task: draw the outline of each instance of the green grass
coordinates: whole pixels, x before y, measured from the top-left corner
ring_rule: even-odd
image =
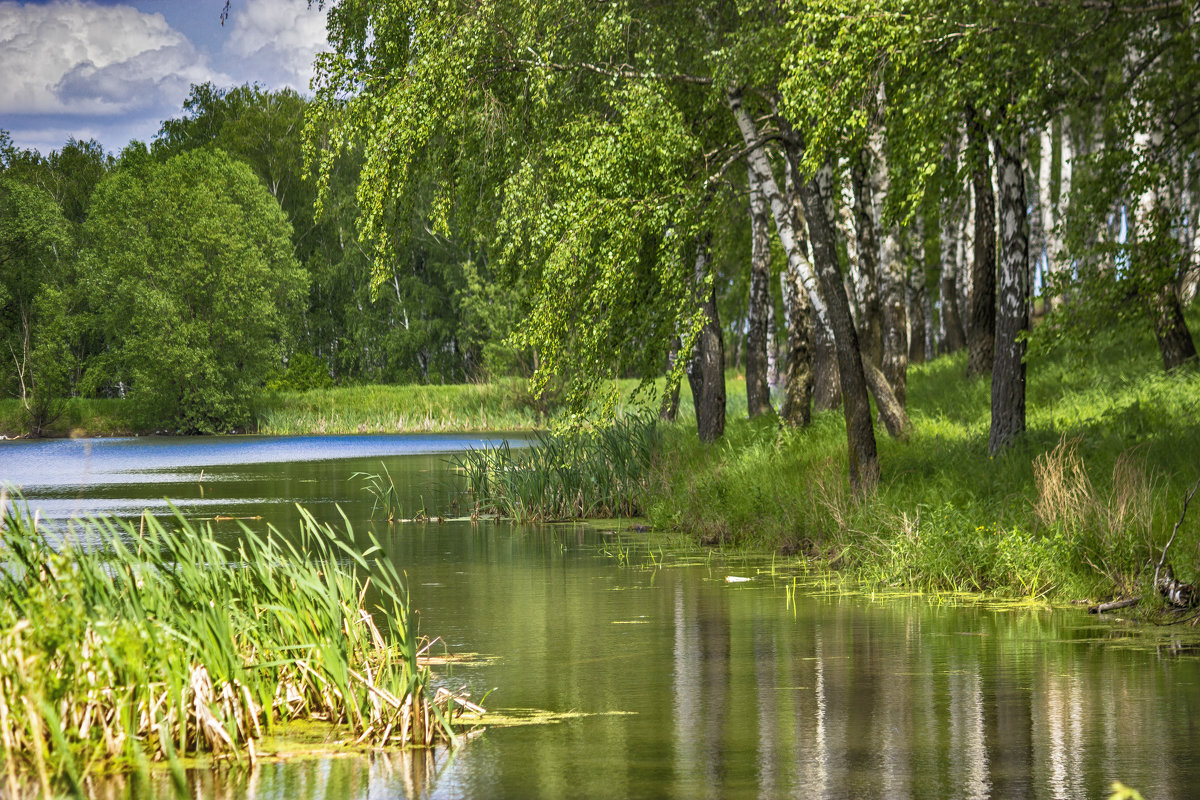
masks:
[[[807,430],[791,431],[772,419],[731,418],[724,441],[705,447],[685,424],[666,430],[646,512],[656,526],[683,530],[708,543],[740,543],[801,553],[882,584],[922,589],[983,591],[1022,596],[1095,597],[1146,591],[1149,559],[1166,541],[1180,512],[1183,493],[1200,475],[1200,376],[1194,368],[1166,376],[1150,337],[1114,330],[1072,353],[1062,353],[1029,364],[1028,432],[1014,447],[993,459],[987,453],[990,384],[987,378],[966,379],[963,353],[910,369],[908,407],[916,430],[910,442],[893,441],[877,426],[882,479],[877,495],[860,503],[851,498],[847,480],[845,432],[840,412],[819,414]],[[1169,555],[1184,580],[1195,580],[1200,509],[1193,509]]]
[[[257,409],[258,433],[278,435],[328,433],[460,432],[494,430],[524,431],[546,426],[546,420],[522,393],[523,386],[516,381],[502,381],[494,384],[365,386],[316,389],[303,392],[282,392],[268,395],[261,400]]]
[[[133,409],[126,401],[118,399],[72,398],[67,401],[64,413],[49,426],[48,435],[53,436],[81,435],[94,436],[112,436],[154,432],[134,423],[132,415]],[[10,437],[22,435],[27,429],[25,414],[19,399],[0,399],[0,435]]]
[[[244,528],[235,548],[218,542],[208,527],[196,528],[181,519],[168,526],[150,517],[135,526],[97,519],[78,527],[68,540],[87,544],[54,547],[27,516],[0,515],[4,561],[0,584],[0,794],[22,796],[19,786],[34,786],[46,797],[62,788],[78,794],[89,776],[118,767],[144,767],[149,760],[166,761],[182,782],[182,759],[201,754],[241,761],[255,758],[255,742],[280,722],[314,720],[344,726],[344,738],[354,744],[424,746],[454,740],[454,717],[467,701],[433,685],[404,588],[389,561],[374,558],[377,545],[360,552],[350,537],[305,515],[296,545],[269,528],[264,536]],[[374,610],[387,622],[377,627]]]
[[[630,517],[639,515],[649,468],[658,440],[655,422],[645,417],[627,416],[604,428],[559,434],[539,433],[530,447],[511,448],[506,441],[495,447],[473,448],[453,459],[467,479],[468,492],[475,504],[474,513],[488,512],[521,522],[590,518]]]

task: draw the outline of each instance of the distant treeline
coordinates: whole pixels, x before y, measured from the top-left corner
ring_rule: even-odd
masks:
[[[318,213],[314,182],[306,173],[303,138],[307,100],[291,90],[272,92],[245,86],[224,91],[208,84],[193,87],[181,117],[166,121],[150,146],[134,141],[115,156],[95,142],[71,140],[49,155],[19,148],[0,130],[0,394],[21,399],[31,432],[37,436],[57,416],[68,396],[131,397],[143,425],[187,432],[241,430],[251,425],[251,402],[264,388],[299,389],[357,383],[455,383],[520,370],[520,361],[498,343],[515,317],[513,303],[497,300],[481,248],[422,227],[402,237],[407,244],[385,265],[359,241],[356,191],[361,159],[346,155],[327,168],[328,191]]]

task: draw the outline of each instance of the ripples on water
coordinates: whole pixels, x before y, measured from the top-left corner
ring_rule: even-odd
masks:
[[[255,771],[190,772],[193,795],[219,798],[376,797],[959,798],[1096,798],[1116,779],[1138,788],[1151,800],[1195,797],[1200,783],[1200,743],[1195,733],[1200,707],[1200,663],[1191,637],[1170,629],[1154,640],[1072,610],[940,602],[935,598],[872,599],[832,593],[816,582],[789,608],[784,595],[791,578],[749,558],[729,564],[718,554],[656,571],[641,557],[609,558],[615,536],[588,527],[446,524],[373,526],[388,556],[407,577],[425,634],[442,635],[454,652],[487,655],[477,666],[457,666],[441,679],[488,697],[488,707],[582,712],[582,717],[558,724],[494,729],[453,754],[387,754],[260,765]],[[188,517],[261,517],[244,524],[289,526],[301,501],[321,519],[337,523],[339,506],[359,531],[369,527],[370,502],[349,475],[378,469],[381,458],[403,489],[405,507],[464,508],[460,485],[447,466],[447,453],[479,440],[459,436],[126,440],[0,444],[0,481],[19,475],[30,500],[52,519],[97,512],[136,517],[144,506],[163,511],[169,494]],[[95,796],[169,797],[169,781],[161,775],[94,785]],[[212,523],[232,539],[240,533],[235,520]],[[728,574],[755,577],[747,583],[726,583]]]

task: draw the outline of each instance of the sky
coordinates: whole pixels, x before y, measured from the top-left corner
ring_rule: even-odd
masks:
[[[256,82],[268,89],[290,87],[308,95],[314,54],[326,46],[324,14],[304,0],[231,0],[229,19],[221,25],[224,0],[52,0],[45,2],[0,1],[0,129],[8,131],[15,145],[47,153],[60,148],[69,138],[98,140],[108,152],[118,153],[132,138],[150,142],[164,119],[179,116],[191,85],[208,81],[224,87]]]

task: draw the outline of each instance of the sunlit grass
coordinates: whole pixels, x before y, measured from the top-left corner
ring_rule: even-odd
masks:
[[[601,429],[559,434],[539,433],[530,446],[514,448],[506,441],[495,447],[473,448],[455,457],[453,462],[466,477],[468,494],[475,504],[475,512],[489,512],[521,522],[589,518],[631,517],[639,515],[650,463],[657,444],[657,427],[652,419],[629,416]]]
[[[434,686],[402,582],[374,545],[362,551],[345,535],[304,513],[295,545],[270,528],[264,535],[243,528],[235,546],[217,541],[208,527],[195,527],[179,518],[169,526],[147,516],[137,525],[97,519],[75,528],[66,544],[53,546],[29,517],[3,515],[3,570],[0,574],[0,738],[7,795],[17,797],[20,785],[33,784],[47,797],[60,788],[78,793],[88,775],[118,767],[142,767],[150,760],[165,761],[182,781],[181,758],[200,754],[239,761],[256,758],[256,742],[281,721],[316,720],[342,726],[347,743],[424,747],[454,740],[455,718],[463,708],[479,711],[468,700]]]
[[[910,442],[895,442],[877,427],[882,479],[878,494],[862,503],[851,498],[847,481],[845,430],[840,412],[818,413],[809,429],[794,431],[769,418],[751,421],[731,415],[724,440],[703,446],[687,424],[666,428],[645,511],[655,526],[683,530],[710,544],[731,543],[778,549],[847,570],[872,583],[938,591],[981,591],[1021,597],[1090,597],[1143,591],[1153,545],[1162,548],[1179,513],[1184,490],[1200,475],[1196,454],[1200,449],[1200,373],[1193,369],[1164,374],[1152,339],[1142,332],[1122,329],[1100,336],[1074,350],[1029,364],[1028,432],[1014,447],[992,459],[986,450],[990,413],[990,380],[966,377],[963,353],[910,369],[907,407],[916,429]],[[1194,581],[1199,524],[1192,519],[1173,546],[1177,571]],[[1035,464],[1064,458],[1064,447],[1081,468],[1035,471]],[[1076,508],[1052,508],[1068,495],[1078,499]]]

